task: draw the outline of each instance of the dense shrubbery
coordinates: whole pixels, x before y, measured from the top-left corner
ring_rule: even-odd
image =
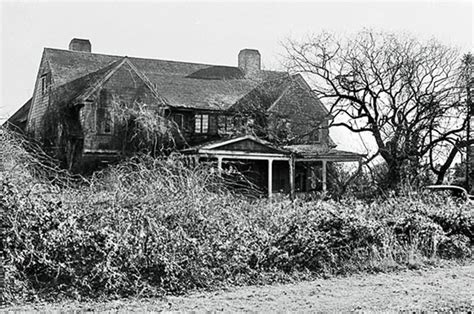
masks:
[[[369,204],[354,200],[343,200],[339,202],[302,202],[250,200],[232,194],[217,175],[204,166],[194,169],[183,168],[178,161],[163,161],[146,158],[132,159],[98,173],[87,181],[59,185],[51,182],[51,174],[32,173],[27,166],[35,163],[32,156],[21,149],[17,139],[3,130],[0,148],[4,167],[1,172],[0,203],[3,208],[4,242],[7,298],[12,299],[36,294],[51,295],[61,294],[79,298],[122,295],[146,295],[168,292],[181,292],[195,288],[208,288],[228,284],[248,284],[330,273],[348,273],[356,271],[378,271],[396,267],[415,266],[434,258],[463,258],[471,256],[474,215],[472,209],[437,200],[431,201],[409,196]],[[66,179],[62,177],[54,181],[64,183]]]

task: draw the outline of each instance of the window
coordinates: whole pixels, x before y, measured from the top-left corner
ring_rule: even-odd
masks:
[[[110,108],[108,105],[108,91],[105,89],[101,89],[99,95],[98,107],[96,113],[96,118],[97,134],[112,134],[113,132],[114,124],[113,117],[111,113]]]
[[[232,122],[232,117],[223,115],[219,115],[218,118],[218,133],[221,134],[227,134],[231,132],[232,130],[233,123]]]
[[[182,130],[183,128],[184,123],[183,122],[183,115],[181,114],[174,114],[173,116],[173,120],[179,129]]]
[[[41,94],[44,95],[48,92],[48,87],[49,87],[47,74],[43,74],[40,79],[41,81]]]
[[[104,115],[103,126],[103,133],[108,134],[112,133],[112,120],[110,112],[107,110],[106,110]]]
[[[97,111],[97,120],[96,118],[97,124],[97,129],[99,134],[112,134],[113,132],[113,121],[112,116],[110,112],[107,108],[98,108]]]
[[[322,133],[322,129],[318,129],[313,132],[313,142],[318,143],[322,142],[321,141]]]
[[[209,123],[209,115],[205,114],[196,114],[195,117],[195,133],[208,133]]]

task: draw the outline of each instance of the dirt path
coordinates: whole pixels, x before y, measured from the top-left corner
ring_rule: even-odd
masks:
[[[406,271],[398,273],[370,275],[356,275],[345,278],[324,279],[294,284],[267,286],[257,286],[233,288],[226,291],[195,293],[181,297],[168,297],[163,300],[124,300],[95,304],[73,303],[58,305],[30,306],[11,308],[9,310],[37,310],[48,311],[52,310],[107,311],[142,311],[229,311],[233,312],[252,311],[262,312],[275,311],[291,312],[296,311],[340,311],[363,310],[446,310],[468,311],[474,309],[474,263],[466,266],[455,266],[419,271]]]

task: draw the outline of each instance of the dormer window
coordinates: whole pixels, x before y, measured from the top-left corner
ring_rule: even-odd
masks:
[[[48,92],[49,85],[48,80],[48,76],[47,74],[43,74],[40,79],[41,89],[41,94],[44,95]]]
[[[209,125],[209,115],[207,114],[196,114],[195,117],[195,133],[202,133],[200,134],[208,133]]]

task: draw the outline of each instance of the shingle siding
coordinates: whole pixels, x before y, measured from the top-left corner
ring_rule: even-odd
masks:
[[[44,119],[44,115],[49,105],[50,101],[50,97],[51,87],[53,83],[52,81],[51,70],[48,62],[43,56],[40,66],[36,80],[32,103],[27,123],[27,132],[33,135],[37,139],[41,137]],[[43,88],[41,80],[43,75],[46,75],[46,78],[48,85],[46,92],[47,93],[43,93]]]

